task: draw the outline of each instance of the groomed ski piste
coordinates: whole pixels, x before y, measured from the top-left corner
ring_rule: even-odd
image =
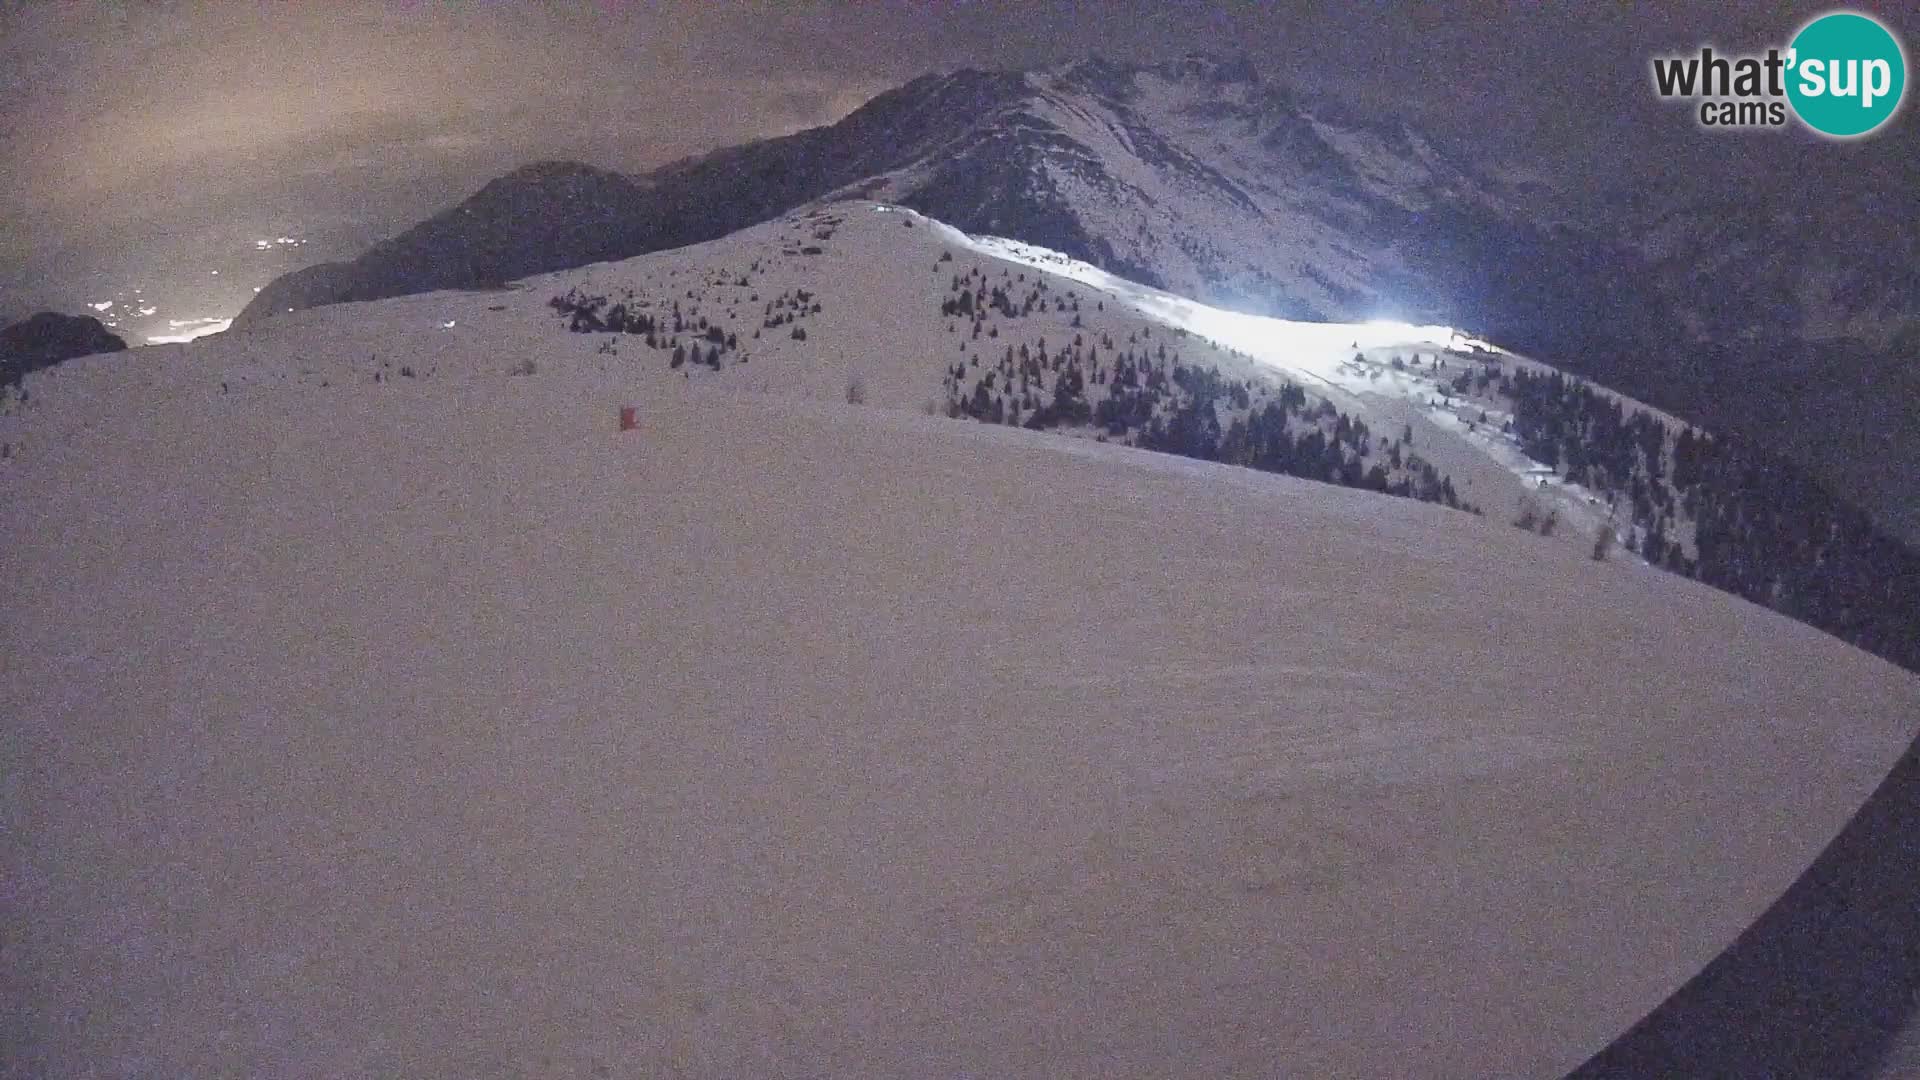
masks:
[[[979,354],[938,312],[955,274],[1036,274],[1001,241],[967,240],[868,204],[833,204],[693,248],[535,278],[509,288],[321,308],[198,341],[76,361],[34,375],[0,421],[0,537],[12,590],[0,627],[6,875],[4,1075],[417,1075],[1561,1076],[1699,972],[1807,867],[1915,736],[1920,680],[1803,625],[1696,584],[1511,528],[1499,499],[1530,479],[1434,420],[1412,375],[1347,371],[1353,354],[1486,355],[1449,335],[1371,344],[1354,325],[1284,343],[1194,308],[1180,337],[1147,291],[1058,276],[1082,303],[983,328],[992,344],[1136,334],[1207,364],[1284,370],[1397,427],[1488,507],[1488,516],[1080,438],[926,414],[945,366]],[[549,302],[575,289],[723,324],[720,367],[681,365],[627,333],[573,332]]]

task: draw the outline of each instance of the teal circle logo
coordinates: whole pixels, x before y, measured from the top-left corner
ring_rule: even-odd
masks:
[[[1906,62],[1903,50],[1895,36],[1874,18],[1851,12],[1838,12],[1819,17],[1802,28],[1789,47],[1787,96],[1796,114],[1811,128],[1830,137],[1847,138],[1867,134],[1887,122],[1900,107],[1905,88]]]

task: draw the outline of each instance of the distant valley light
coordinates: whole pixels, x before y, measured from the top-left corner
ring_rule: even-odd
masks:
[[[146,341],[150,344],[165,344],[189,342],[199,338],[223,332],[231,326],[233,320],[229,318],[203,318],[188,320],[168,320],[170,326],[179,332],[159,335],[148,335]]]

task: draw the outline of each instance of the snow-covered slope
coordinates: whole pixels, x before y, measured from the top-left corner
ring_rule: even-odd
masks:
[[[1237,314],[1131,282],[1036,245],[967,235],[905,208],[855,201],[820,204],[706,244],[528,279],[500,292],[431,294],[397,299],[344,315],[295,313],[196,347],[195,378],[234,391],[290,380],[343,385],[402,376],[499,382],[533,359],[536,371],[622,373],[661,395],[711,383],[735,390],[843,401],[852,387],[870,404],[938,413],[959,413],[995,364],[1061,353],[1085,376],[1079,394],[1091,411],[1115,391],[1108,379],[1118,360],[1144,367],[1209,369],[1248,387],[1247,401],[1218,405],[1220,426],[1245,418],[1293,382],[1316,417],[1294,419],[1295,434],[1318,421],[1331,439],[1336,419],[1358,421],[1379,437],[1352,440],[1351,468],[1382,467],[1387,482],[1435,492],[1446,482],[1459,502],[1506,515],[1540,483],[1535,470],[1495,431],[1470,440],[1439,387],[1468,363],[1498,364],[1503,356],[1440,325],[1304,323]],[[1119,431],[1090,417],[1046,424],[1070,434],[1139,444],[1144,430]],[[1028,405],[1053,401],[1062,368],[1057,364],[1032,372]],[[1599,522],[1583,519],[1585,500],[1567,498],[1564,510],[1585,524],[1562,537],[1588,543]],[[324,326],[330,361],[289,343],[308,340]],[[1142,412],[1164,422],[1180,396],[1172,391]],[[1010,376],[979,400],[1014,404]],[[1415,356],[1449,367],[1422,374],[1394,361]]]
[[[1557,1076],[1586,1058],[1700,969],[1805,867],[1914,736],[1920,680],[1806,627],[1685,580],[1546,542],[1494,518],[1117,445],[940,417],[946,367],[1019,343],[1105,340],[1102,356],[1167,347],[1263,394],[1273,343],[1177,332],[1151,291],[1049,275],[1043,311],[977,320],[942,314],[958,278],[1039,287],[1028,253],[868,205],[803,213],[714,244],[472,294],[436,294],[307,312],[199,342],[73,362],[28,378],[32,398],[1,419],[0,538],[13,588],[0,631],[6,902],[6,1075],[1074,1075]],[[551,299],[570,294],[721,326],[719,371],[628,333],[574,332]],[[1289,362],[1318,399],[1430,417],[1409,371],[1350,369],[1300,329]],[[1462,492],[1521,479],[1455,436]]]
[[[1526,525],[1569,547],[1624,543],[1627,553],[1790,613],[1898,662],[1920,665],[1920,560],[1881,535],[1864,516],[1749,444],[1721,441],[1641,403],[1438,326],[1303,323],[1231,311],[1136,283],[1032,243],[970,236],[905,209],[856,200],[826,202],[706,244],[529,279],[502,292],[423,295],[396,301],[359,329],[294,313],[195,353],[197,377],[235,389],[298,378],[333,385],[406,377],[501,380],[535,357],[562,370],[630,371],[660,395],[698,384],[904,407],[1046,429],[1436,501]],[[315,324],[344,346],[322,364],[305,345],[282,346],[286,332],[301,340]]]

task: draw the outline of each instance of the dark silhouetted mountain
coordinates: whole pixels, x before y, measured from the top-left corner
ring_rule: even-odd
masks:
[[[628,223],[646,211],[644,184],[617,173],[575,163],[547,162],[527,166],[491,182],[463,203],[379,244],[350,263],[325,263],[285,275],[264,288],[241,316],[241,321],[294,309],[458,287],[482,287],[562,266],[576,265],[631,254],[619,245]]]
[[[25,375],[76,357],[126,350],[124,340],[109,332],[95,317],[70,316],[52,312],[42,312],[0,330],[0,387],[18,384]]]

